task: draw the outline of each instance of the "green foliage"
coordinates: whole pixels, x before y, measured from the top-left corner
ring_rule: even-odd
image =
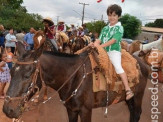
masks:
[[[89,31],[94,32],[96,32],[100,34],[101,31],[104,26],[106,26],[106,23],[103,21],[95,21],[97,22],[92,22],[86,23],[86,25]]]
[[[21,5],[23,2],[23,0],[1,0],[0,2],[0,6],[4,6],[11,9],[17,9],[22,6]]]
[[[128,15],[130,14],[127,14],[123,15],[120,19],[120,23],[121,21],[123,28],[124,26],[124,36],[122,37],[126,38],[129,38],[134,39],[134,37],[136,37],[141,31],[141,21],[134,16]]]
[[[2,0],[0,3],[0,24],[3,24],[5,28],[10,29],[8,28],[12,28],[16,30],[20,30],[29,31],[29,28],[32,27],[36,28],[37,29],[42,28],[43,26],[41,22],[42,18],[40,15],[36,14],[29,14],[24,6],[21,6],[21,3],[24,1],[22,0]],[[5,1],[4,2],[4,3],[1,2]]]
[[[148,23],[144,26],[150,27],[154,27],[163,28],[163,19],[157,19],[153,22]]]

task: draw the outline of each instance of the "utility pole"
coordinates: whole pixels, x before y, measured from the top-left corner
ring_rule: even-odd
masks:
[[[59,17],[61,16],[57,16],[57,24],[58,26]]]
[[[102,22],[103,20],[103,15],[102,13],[101,20]]]
[[[79,4],[82,4],[83,6],[82,19],[82,26],[84,22],[84,17],[85,9],[85,5],[89,5],[90,4],[82,3],[79,2]]]

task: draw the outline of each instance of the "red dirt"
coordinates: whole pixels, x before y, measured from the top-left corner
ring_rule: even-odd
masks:
[[[32,110],[24,113],[22,117],[23,122],[68,122],[68,119],[65,107],[62,104],[59,100],[58,94],[57,97],[54,99],[49,101],[45,104],[39,104],[41,105],[34,107],[36,108]],[[128,122],[129,118],[129,112],[125,102],[121,102],[121,103],[114,105],[109,106],[109,109],[108,118],[104,118],[104,114],[105,108],[101,108],[95,109],[93,111],[92,118],[92,122]],[[142,106],[143,109],[141,117],[140,122],[150,122],[151,120],[151,94],[150,90],[148,90],[149,87],[153,87],[153,85],[149,81],[146,88]],[[163,91],[163,84],[159,84],[159,94],[158,92],[159,100],[158,99],[159,107],[159,112],[162,112],[160,113],[158,122],[163,122],[163,98],[163,92],[161,92],[161,88]],[[0,100],[0,122],[12,122],[11,119],[9,119],[3,114],[1,110],[2,110],[3,100]],[[48,94],[51,95],[52,93]],[[50,91],[52,91],[51,88]]]

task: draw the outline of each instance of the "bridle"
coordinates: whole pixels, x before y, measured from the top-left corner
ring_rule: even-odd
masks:
[[[39,90],[39,89],[36,83],[38,76],[38,74],[40,70],[40,64],[39,60],[35,61],[23,62],[16,62],[16,64],[22,65],[26,65],[35,64],[36,66],[36,68],[33,74],[29,79],[32,77],[32,81],[29,87],[28,86],[28,91],[25,93],[26,94],[20,97],[13,97],[7,96],[5,97],[5,101],[8,102],[12,100],[22,100],[25,104],[27,102],[29,97],[32,92],[34,92],[34,91],[36,88],[38,92]],[[41,74],[40,72],[40,77],[42,77]],[[43,80],[42,81],[43,83]]]
[[[35,64],[36,66],[36,68],[32,76],[33,76],[32,79],[32,81],[29,87],[28,86],[28,90],[24,96],[16,97],[14,97],[6,96],[5,101],[8,102],[12,100],[20,100],[24,102],[24,103],[28,102],[28,99],[31,93],[34,92],[35,88],[37,88],[37,92],[36,94],[40,93],[39,92],[39,89],[36,83],[38,76],[39,72],[40,74],[40,78],[42,82],[42,84],[45,88],[46,86],[42,76],[42,72],[40,64],[40,62],[38,59],[37,61],[21,62],[20,63],[19,61],[15,63],[21,65],[26,65]],[[58,92],[66,85],[79,70],[83,65],[83,69],[84,71],[82,79],[75,90],[72,93],[70,97],[69,97],[64,101],[63,102],[64,104],[68,101],[74,96],[75,96],[78,90],[82,84],[87,75],[91,74],[93,72],[91,71],[90,73],[86,73],[85,63],[89,56],[90,55],[88,55],[79,66],[69,77],[60,87],[57,91]],[[48,100],[44,101],[44,103],[51,99],[53,96],[54,98],[54,95],[50,97],[49,96]]]

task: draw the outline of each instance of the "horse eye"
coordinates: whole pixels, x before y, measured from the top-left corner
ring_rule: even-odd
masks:
[[[24,75],[24,78],[27,79],[31,76],[28,75]]]

